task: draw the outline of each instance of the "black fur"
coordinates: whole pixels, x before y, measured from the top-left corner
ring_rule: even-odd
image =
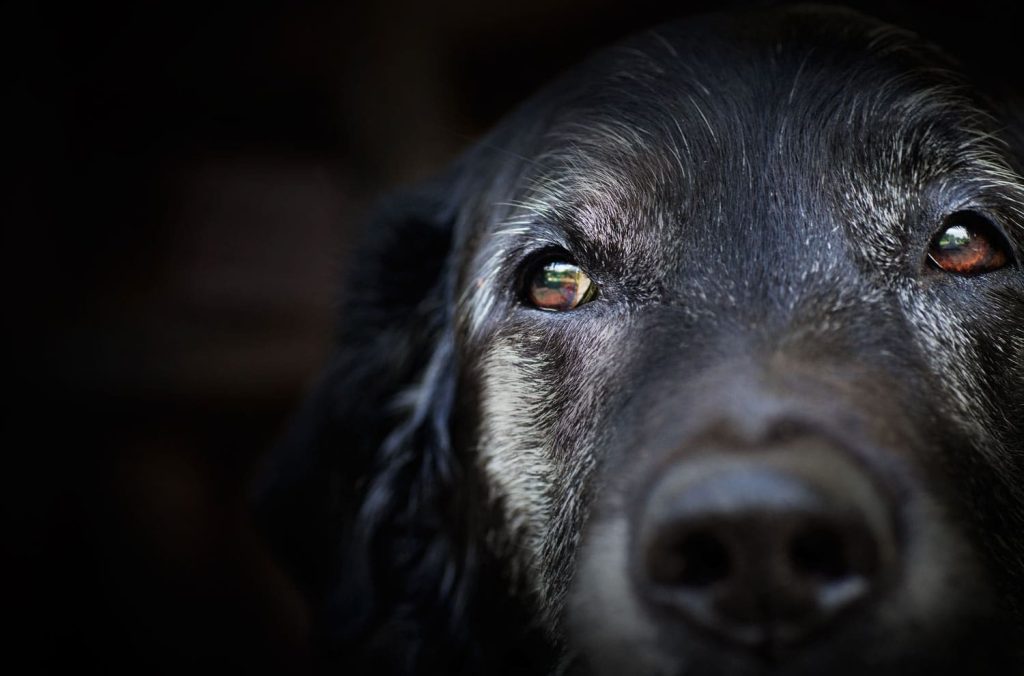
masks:
[[[613,167],[633,180],[622,189],[634,197],[650,186],[649,201],[666,208],[683,199],[660,182],[664,168],[645,157],[622,159],[621,148],[574,142],[573,157],[544,158],[553,137],[578,115],[649,130],[674,104],[661,81],[690,72],[717,84],[715,120],[734,118],[717,133],[760,139],[760,124],[779,99],[756,100],[759,107],[728,109],[750,61],[771,52],[770,39],[807,46],[808,66],[779,51],[775,89],[782,97],[796,78],[820,67],[848,75],[846,82],[825,81],[798,93],[797,141],[762,166],[801,162],[815,144],[844,134],[833,125],[814,138],[816,121],[868,95],[871,82],[892,79],[891,106],[938,85],[957,92],[932,112],[909,111],[905,120],[856,119],[851,115],[848,135],[869,135],[884,123],[922,146],[906,145],[906,173],[926,172],[946,156],[914,134],[915,114],[937,126],[990,125],[979,98],[964,94],[945,57],[907,36],[879,38],[890,50],[876,59],[865,58],[877,24],[851,14],[800,10],[788,18],[757,14],[736,20],[711,19],[688,32],[671,26],[632,41],[576,70],[517,111],[438,180],[383,205],[352,265],[345,288],[334,357],[263,477],[258,493],[259,516],[272,544],[312,605],[317,642],[329,665],[353,673],[545,673],[584,666],[588,659],[557,613],[553,624],[523,572],[509,559],[522,534],[509,528],[504,497],[481,468],[476,446],[480,426],[484,341],[473,339],[464,300],[503,204],[516,198],[540,163],[565,161],[566,172]],[[998,287],[989,288],[992,335],[980,338],[1003,346],[980,359],[1001,424],[988,442],[938,417],[924,393],[939,391],[917,353],[892,337],[907,329],[897,321],[864,320],[858,313],[855,286],[827,290],[854,299],[832,316],[845,332],[806,351],[811,357],[887,354],[884,366],[925,396],[875,436],[904,435],[908,448],[933,444],[931,424],[949,431],[940,443],[984,451],[943,461],[965,487],[948,509],[975,529],[972,546],[985,553],[1006,609],[995,643],[1024,639],[1019,623],[1024,579],[1024,545],[1018,536],[1024,520],[1024,461],[1024,346],[1024,287],[1019,268],[1024,218],[1010,196],[1005,203],[1016,259]],[[601,249],[580,223],[564,222],[565,238],[603,269],[609,304],[617,293],[637,306],[680,290],[678,279],[628,278],[644,261],[647,232],[635,258],[622,254],[632,239]],[[636,387],[609,391],[600,420],[598,473],[616,466],[616,440],[652,426],[635,408],[647,371],[655,381],[672,356],[638,349],[650,362],[629,376],[607,367],[615,382],[632,377]],[[806,196],[812,211],[819,196],[882,170],[866,144],[853,167],[820,167],[830,184],[808,186],[795,170],[778,190]],[[748,170],[722,138],[691,142],[704,159],[685,198],[696,204],[720,171],[735,177]],[[619,479],[580,479],[580,498],[555,527],[554,542],[576,542],[591,506],[608,499]],[[746,315],[771,327],[786,299],[766,291],[783,286],[776,278],[755,278]],[[753,266],[734,256],[739,247],[703,250],[706,267],[695,281]],[[522,316],[507,323],[490,313],[479,332],[545,333],[547,317]],[[570,380],[581,366],[562,333],[546,333],[561,356],[561,380]],[[702,323],[689,318],[668,326],[665,314],[646,336],[651,344]],[[563,593],[575,578],[576,549],[559,558],[553,584]],[[907,232],[894,244],[863,245],[873,255],[886,246],[923,247],[929,233]],[[837,270],[871,268],[875,261],[853,246]],[[761,241],[769,253],[782,249],[766,226],[764,235],[736,234],[736,241]],[[703,343],[709,361],[732,348],[725,343]],[[823,299],[811,296],[808,317],[820,319]],[[844,90],[844,100],[815,98],[828,89]],[[1019,159],[1000,146],[994,152],[1019,169]],[[680,138],[662,137],[651,143],[657,149],[680,143]],[[521,301],[514,291],[495,301],[505,307]],[[892,195],[876,193],[873,204],[888,209]],[[577,437],[583,432],[563,425],[557,433]],[[741,326],[740,311],[720,324]],[[893,252],[893,276],[904,249]],[[582,476],[585,470],[572,466],[565,475]],[[687,54],[673,62],[674,44]],[[708,45],[705,61],[696,60],[704,42]],[[820,153],[848,151],[825,146]]]
[[[452,335],[452,229],[458,204],[457,171],[450,176],[382,205],[348,274],[335,355],[256,487],[257,512],[277,551],[312,604],[317,646],[328,666],[368,673],[472,673],[512,665],[540,665],[551,659],[530,628],[530,612],[507,597],[501,566],[483,551],[470,523],[479,517],[480,504],[465,476],[470,471],[454,453],[451,426],[457,372]],[[524,654],[516,642],[517,634],[531,650]]]

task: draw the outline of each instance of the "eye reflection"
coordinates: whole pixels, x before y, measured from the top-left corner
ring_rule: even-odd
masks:
[[[959,212],[948,217],[943,226],[933,239],[929,248],[928,257],[936,267],[946,272],[962,275],[977,275],[997,270],[1007,265],[1010,260],[1009,246],[995,227],[985,217],[973,212]]]
[[[573,309],[593,298],[596,288],[589,277],[576,265],[565,261],[553,260],[542,265],[531,275],[527,289],[529,301],[537,308],[550,311],[565,311]]]

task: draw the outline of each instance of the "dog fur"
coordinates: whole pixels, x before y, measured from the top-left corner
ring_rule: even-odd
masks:
[[[800,7],[688,19],[642,34],[599,54],[521,106],[439,178],[383,205],[348,276],[333,359],[269,466],[259,490],[259,515],[276,551],[311,602],[319,646],[330,663],[357,673],[766,673],[767,663],[717,648],[665,649],[657,625],[624,584],[630,508],[642,478],[703,421],[728,417],[730,438],[755,438],[757,422],[790,405],[839,434],[868,440],[888,452],[858,458],[886,481],[915,526],[904,547],[921,571],[864,619],[806,653],[775,664],[771,673],[964,673],[985,663],[992,673],[1019,673],[1024,642],[1024,273],[1024,190],[1020,153],[995,104],[969,88],[946,57],[911,34],[846,10]],[[991,274],[962,278],[928,269],[924,252],[946,214],[969,209],[991,215],[1012,247],[1012,264]],[[519,290],[526,262],[549,251],[570,252],[601,288],[599,299],[572,312],[548,313],[526,306]]]

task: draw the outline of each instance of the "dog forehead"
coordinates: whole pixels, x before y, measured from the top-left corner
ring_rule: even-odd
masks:
[[[715,239],[760,236],[767,226],[790,227],[803,238],[846,236],[866,248],[872,239],[883,252],[895,246],[897,229],[912,196],[944,178],[1000,171],[984,115],[972,106],[938,54],[911,35],[848,12],[790,11],[717,19],[713,31],[699,22],[668,25],[612,49],[558,87],[544,116],[548,123],[532,142],[513,194],[503,196],[499,232],[520,231],[533,224],[556,225],[570,242],[641,262],[646,242],[664,253],[664,237],[678,238],[681,223],[689,235],[713,235]]]
[[[505,121],[480,145],[472,181],[478,191],[462,219],[468,255],[459,271],[460,299],[471,335],[479,335],[495,308],[505,307],[532,254],[563,251],[576,260],[601,287],[633,301],[728,307],[736,302],[760,304],[769,296],[781,307],[795,306],[803,296],[826,292],[844,279],[846,288],[882,288],[916,267],[921,248],[908,245],[930,236],[942,218],[962,204],[1005,201],[1024,202],[1024,190],[1006,158],[992,121],[942,55],[912,35],[851,12],[775,10],[686,21],[660,28],[612,48],[557,81]]]

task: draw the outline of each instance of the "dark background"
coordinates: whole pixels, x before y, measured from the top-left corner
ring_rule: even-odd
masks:
[[[4,605],[18,630],[5,638],[36,673],[74,666],[176,673],[200,668],[301,673],[310,665],[303,603],[266,553],[247,516],[246,489],[260,461],[326,356],[333,325],[332,304],[347,249],[370,204],[386,191],[435,172],[516,103],[552,76],[610,40],[672,17],[712,8],[723,3],[585,0],[521,0],[517,3],[382,1],[374,3],[300,2],[189,5],[176,2],[5,6],[0,16],[5,36],[9,176],[4,234],[7,346],[6,469],[1,478],[6,512]],[[872,13],[919,30],[959,56],[975,74],[1012,93],[1024,91],[1021,15],[992,4],[918,2],[858,2]]]

